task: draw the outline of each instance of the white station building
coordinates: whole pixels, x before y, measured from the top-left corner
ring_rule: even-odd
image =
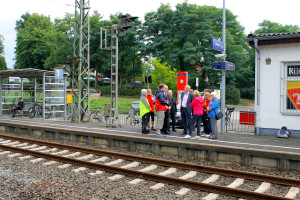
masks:
[[[256,112],[255,125],[256,135],[276,135],[278,131],[282,126],[286,126],[290,133],[290,137],[300,137],[300,32],[296,33],[283,33],[261,34],[249,34],[246,40],[251,47],[255,48],[255,110]]]

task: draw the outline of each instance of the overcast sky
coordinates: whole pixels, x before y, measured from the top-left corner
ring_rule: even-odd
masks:
[[[75,0],[9,0],[7,1],[3,1],[1,5],[0,24],[0,33],[4,38],[5,53],[4,55],[9,68],[13,68],[14,64],[14,52],[16,36],[15,27],[16,21],[20,19],[21,15],[27,12],[32,13],[36,13],[50,16],[52,20],[55,18],[62,18],[67,13],[74,13]],[[252,32],[258,28],[258,23],[259,23],[266,19],[283,24],[300,25],[299,9],[300,1],[296,0],[253,0],[249,1],[243,0],[226,0],[226,8],[230,10],[237,18],[241,25],[245,27],[245,34]],[[103,15],[105,19],[108,19],[109,15],[119,12],[131,14],[133,16],[138,16],[141,20],[146,13],[152,11],[156,11],[159,6],[163,3],[165,4],[169,3],[174,10],[176,4],[184,2],[184,0],[111,0],[107,1],[97,0],[90,0],[91,13],[96,10]],[[223,0],[188,0],[188,3],[194,3],[192,4],[215,6],[219,8],[223,8]]]

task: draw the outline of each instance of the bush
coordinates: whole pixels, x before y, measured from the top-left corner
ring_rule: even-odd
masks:
[[[225,96],[226,100],[226,104],[237,105],[239,103],[240,99],[240,93],[239,89],[234,86],[227,86],[226,89],[226,94]]]
[[[141,91],[142,89],[146,89],[149,87],[146,85],[142,86],[138,86],[134,87],[128,86],[122,86],[118,88],[118,92],[119,96],[134,97],[139,97],[141,95]],[[111,93],[111,86],[109,85],[110,86],[106,86],[98,87],[98,88],[102,93],[104,95],[110,95]],[[158,89],[157,86],[150,86],[151,89],[153,94],[153,96]]]
[[[249,87],[251,88],[241,88],[240,90],[241,98],[249,99],[254,100],[255,96],[255,88],[253,87]]]

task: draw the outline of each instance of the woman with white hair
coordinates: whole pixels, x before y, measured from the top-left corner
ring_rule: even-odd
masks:
[[[216,93],[214,92],[212,92],[211,95],[211,100],[209,104],[207,109],[208,113],[208,118],[210,119],[211,127],[211,132],[209,137],[207,138],[212,139],[217,139],[218,135],[218,131],[217,124],[216,116],[219,111],[219,101],[216,97]]]
[[[140,104],[140,115],[142,118],[142,133],[144,134],[148,134],[149,132],[147,129],[146,131],[147,123],[149,119],[151,108],[148,101],[146,97],[147,93],[147,91],[146,89],[142,89],[141,91]]]

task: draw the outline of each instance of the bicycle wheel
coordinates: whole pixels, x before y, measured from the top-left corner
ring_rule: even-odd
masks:
[[[100,122],[101,120],[100,115],[101,114],[97,111],[93,112],[90,114],[90,120],[93,122]]]
[[[35,109],[32,107],[28,109],[28,116],[30,119],[34,117],[35,117]]]
[[[131,124],[131,120],[129,115],[127,118],[126,116],[126,125],[130,125]],[[133,123],[132,122],[132,124],[133,124]]]

